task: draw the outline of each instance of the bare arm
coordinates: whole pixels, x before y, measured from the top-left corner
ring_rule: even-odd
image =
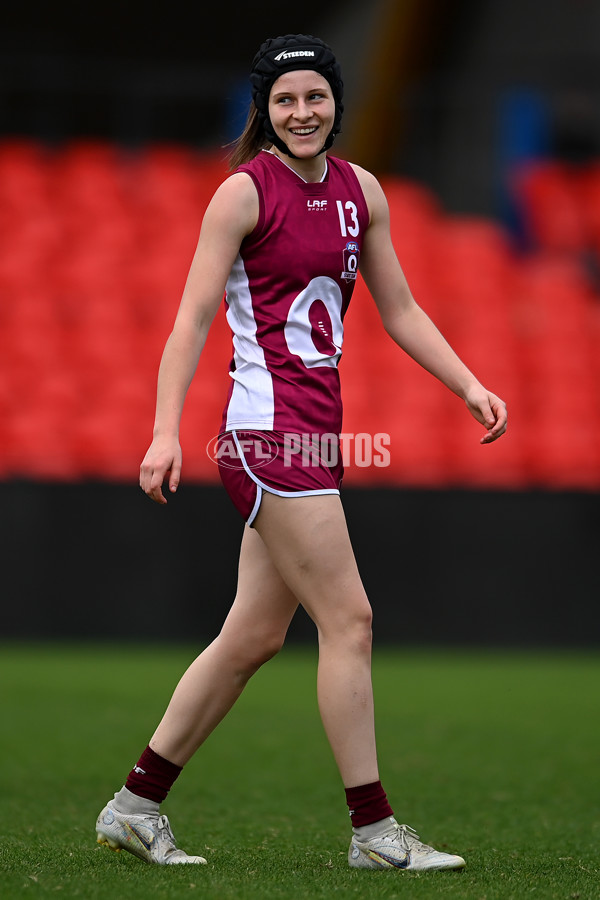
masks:
[[[206,210],[196,251],[193,259],[172,333],[167,340],[159,368],[156,411],[152,443],[141,465],[140,486],[156,502],[167,503],[162,491],[163,482],[168,473],[170,490],[174,492],[179,484],[182,459],[178,435],[185,397],[193,377],[211,324],[221,302],[227,280],[243,239],[255,227],[258,215],[258,196],[249,175],[238,173],[226,180],[218,189]]]
[[[378,308],[385,329],[395,342],[418,363],[463,399],[472,415],[487,429],[480,443],[490,443],[505,433],[507,420],[505,404],[501,399],[484,388],[459,358],[431,320],[413,298],[391,242],[388,205],[381,187],[373,176],[355,166],[370,212],[370,223],[364,239],[361,257],[361,272]]]

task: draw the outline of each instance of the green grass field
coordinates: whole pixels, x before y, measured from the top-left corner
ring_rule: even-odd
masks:
[[[289,648],[256,675],[236,708],[184,771],[165,807],[181,847],[208,856],[208,867],[150,867],[128,854],[116,854],[95,845],[94,820],[143,749],[180,673],[194,656],[190,648],[114,648],[65,645],[5,646],[0,649],[1,734],[0,739],[0,896],[7,898],[46,896],[94,898],[209,898],[219,900],[269,900],[273,898],[467,898],[477,900],[600,898],[600,714],[600,663],[591,655],[379,651],[374,663],[381,777],[399,819],[413,825],[427,842],[465,855],[468,867],[461,872],[415,874],[348,870],[346,862],[349,826],[343,793],[318,717],[315,696],[315,652]]]

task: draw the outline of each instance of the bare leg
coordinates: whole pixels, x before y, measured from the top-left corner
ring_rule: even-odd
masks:
[[[236,598],[219,635],[189,667],[179,682],[163,718],[150,742],[151,748],[161,756],[180,766],[184,765],[227,713],[239,696],[252,674],[281,648],[298,603],[274,567],[262,540],[254,530],[245,528],[241,549]]]
[[[318,696],[321,717],[345,787],[368,784],[379,780],[375,743],[373,698],[371,679],[371,609],[358,572],[340,499],[335,495],[312,496],[303,498],[284,498],[265,493],[255,526],[267,547],[271,558],[290,589],[317,625],[319,637]]]

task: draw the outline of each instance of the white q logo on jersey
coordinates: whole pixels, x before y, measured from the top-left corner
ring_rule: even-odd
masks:
[[[308,285],[295,299],[291,305],[284,331],[284,335],[289,351],[300,358],[307,368],[322,366],[336,367],[342,351],[343,333],[343,325],[341,320],[342,294],[338,284],[332,278],[320,276],[313,279]],[[312,321],[311,310],[315,308],[315,304],[322,304],[328,314],[329,322]],[[323,348],[327,346],[331,347],[331,353],[318,348],[314,338],[315,333],[320,337],[319,343]]]

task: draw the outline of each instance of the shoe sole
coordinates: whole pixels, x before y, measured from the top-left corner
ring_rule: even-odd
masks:
[[[155,860],[140,855],[132,850],[123,847],[115,840],[104,833],[98,832],[96,844],[104,846],[117,853],[121,853],[125,849],[134,856],[146,863],[148,863],[152,865],[157,864]],[[190,863],[179,862],[178,865],[186,864],[203,865],[207,865],[207,860],[202,857],[198,857],[198,862]]]
[[[98,832],[97,840],[97,844],[107,847],[115,852],[121,853],[122,847],[115,841],[110,838],[106,835]]]
[[[466,865],[466,861],[462,857],[447,855],[450,857],[445,861],[440,861],[426,865],[413,864],[409,861],[402,861],[398,864],[390,858],[383,857],[378,854],[371,855],[362,851],[359,856],[353,858],[349,855],[348,862],[349,868],[356,868],[367,869],[372,871],[381,870],[395,869],[399,871],[417,872],[432,871],[455,871],[463,869]]]

